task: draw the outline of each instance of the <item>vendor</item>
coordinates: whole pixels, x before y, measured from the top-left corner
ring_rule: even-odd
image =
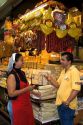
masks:
[[[57,88],[58,88],[56,100],[56,104],[58,107],[58,111],[61,123],[61,125],[74,125],[73,121],[74,122],[75,109],[76,111],[77,107],[77,95],[80,90],[81,87],[80,82],[80,74],[76,67],[72,65],[73,60],[73,56],[72,54],[68,52],[63,52],[65,53],[62,53],[60,62],[64,69],[62,71],[58,80],[59,81],[55,81],[51,76],[46,77],[48,76],[45,76],[48,81],[50,81],[51,84]]]
[[[19,54],[12,54],[14,55],[10,58],[14,60],[10,62],[12,63],[10,67],[11,67],[9,71],[10,71],[7,81],[7,87],[9,98],[8,106],[6,107],[8,107],[8,111],[11,119],[11,124],[14,125],[34,125],[34,119],[33,114],[32,107],[30,99],[30,93],[34,88],[36,86],[32,85],[29,85],[24,72],[21,69],[23,65],[23,59],[22,55],[18,53]]]

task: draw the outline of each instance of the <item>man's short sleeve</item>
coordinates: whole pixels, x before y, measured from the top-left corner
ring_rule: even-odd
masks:
[[[72,89],[77,90],[79,91],[81,88],[80,76],[80,72],[76,69],[72,71]]]

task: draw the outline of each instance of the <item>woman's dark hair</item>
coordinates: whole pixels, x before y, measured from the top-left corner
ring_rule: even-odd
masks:
[[[18,53],[15,55],[15,61],[17,62],[22,55]]]
[[[66,56],[67,61],[71,61],[72,64],[73,62],[73,54],[69,52],[64,52],[60,55],[63,56],[67,55]]]

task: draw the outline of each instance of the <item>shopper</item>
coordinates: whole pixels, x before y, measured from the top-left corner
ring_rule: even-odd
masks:
[[[64,69],[62,71],[58,80],[56,81],[51,77],[53,76],[47,76],[47,77],[45,76],[47,80],[51,82],[51,84],[57,88],[58,88],[56,100],[56,104],[58,107],[58,111],[60,119],[61,125],[74,125],[74,119],[75,111],[77,107],[77,95],[80,90],[80,74],[76,67],[72,65],[73,60],[73,56],[72,54],[68,52],[65,52],[61,54],[61,61],[60,59],[61,65],[62,65]]]
[[[13,59],[12,63],[14,63],[12,71],[10,72],[7,80],[7,87],[9,98],[8,107],[7,105],[9,113],[11,120],[11,124],[14,125],[34,125],[34,121],[32,107],[30,99],[30,91],[32,91],[33,90],[35,86],[31,86],[29,85],[24,72],[21,69],[23,65],[23,58],[21,54],[13,54],[12,59]],[[10,68],[12,65],[11,63],[11,65]],[[14,60],[13,58],[14,56]]]

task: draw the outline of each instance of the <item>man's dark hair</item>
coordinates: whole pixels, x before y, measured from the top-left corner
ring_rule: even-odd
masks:
[[[65,56],[66,54],[67,58],[66,56],[67,61],[71,61],[72,64],[73,60],[73,54],[69,52],[64,52],[60,54],[62,55],[60,56]]]

